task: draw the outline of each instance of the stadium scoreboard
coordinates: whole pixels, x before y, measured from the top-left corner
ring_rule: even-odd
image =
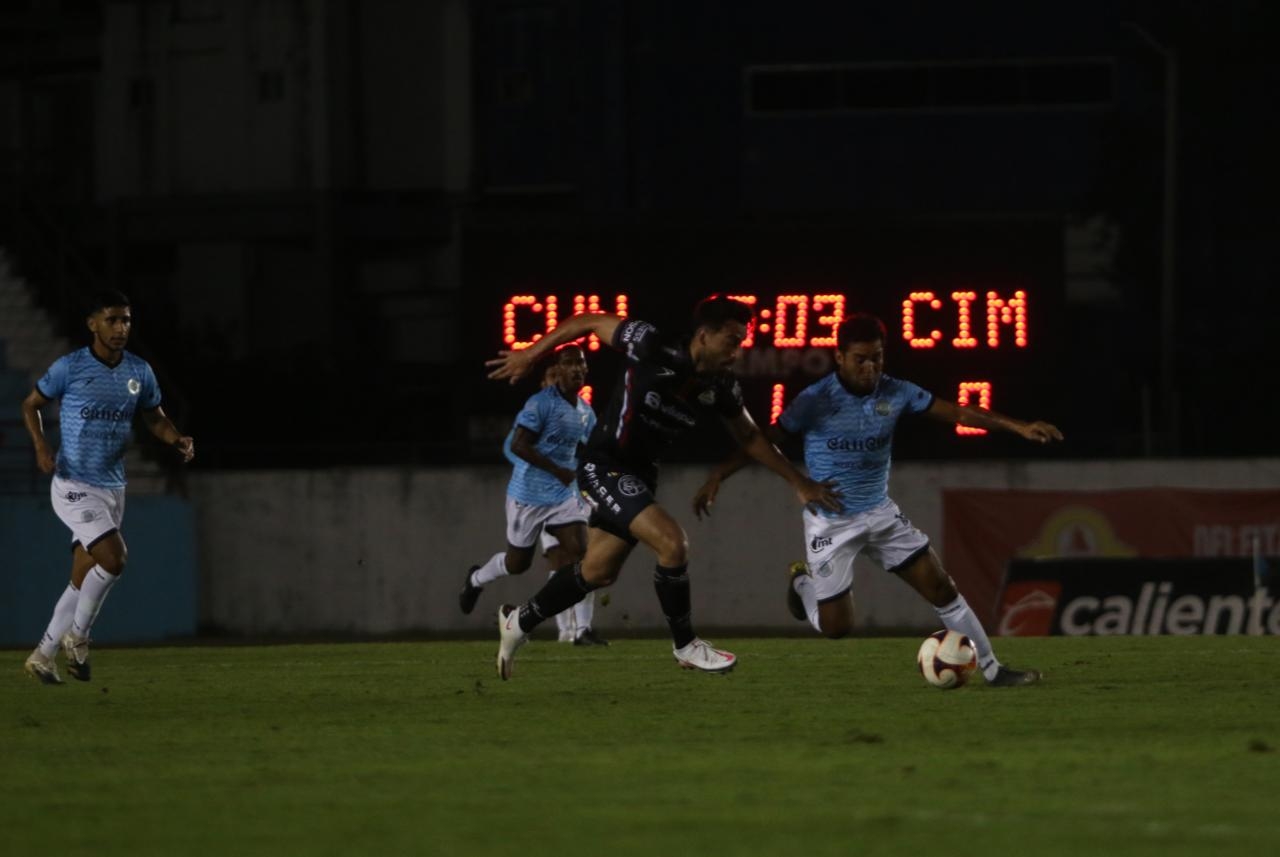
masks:
[[[692,306],[711,293],[724,294],[751,306],[755,319],[736,369],[749,412],[761,423],[774,421],[799,391],[833,370],[837,326],[854,312],[871,312],[883,321],[887,331],[885,371],[959,404],[997,410],[1022,419],[1060,419],[1061,403],[1053,394],[1054,381],[1063,372],[1062,345],[1067,326],[1063,318],[1060,232],[968,230],[885,230],[852,242],[845,236],[747,231],[729,235],[664,237],[594,236],[587,240],[560,241],[542,236],[487,236],[496,245],[474,269],[468,336],[478,363],[500,351],[528,348],[569,317],[585,313],[610,313],[649,320],[667,333],[690,333]],[[959,427],[951,431],[935,425],[905,444],[922,456],[1019,454],[1018,448],[981,429]],[[589,357],[591,393],[598,403],[609,392],[622,359],[592,335],[581,341]],[[904,420],[899,435],[916,432]]]

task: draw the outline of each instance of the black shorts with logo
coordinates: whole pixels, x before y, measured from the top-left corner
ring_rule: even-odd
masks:
[[[635,545],[639,541],[630,532],[631,522],[646,508],[656,502],[656,480],[646,479],[611,462],[583,457],[578,467],[577,477],[580,494],[592,508],[589,524]]]

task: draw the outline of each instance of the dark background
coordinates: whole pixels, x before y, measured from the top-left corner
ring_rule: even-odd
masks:
[[[1053,454],[1082,457],[1271,455],[1277,262],[1277,5],[1268,2],[808,3],[649,0],[369,2],[350,0],[184,0],[108,3],[26,0],[0,10],[0,243],[70,336],[82,336],[78,299],[102,284],[124,289],[135,301],[137,349],[157,366],[169,408],[201,443],[201,467],[367,463],[430,464],[497,459],[495,442],[530,387],[510,391],[485,382],[481,360],[498,349],[502,301],[512,293],[629,293],[632,314],[679,327],[696,299],[712,291],[771,294],[839,291],[890,321],[889,369],[953,398],[955,380],[972,370],[997,377],[996,410],[1059,423],[1071,441]],[[939,290],[996,284],[1034,288],[1028,353],[960,366],[910,353],[893,326],[901,292],[923,282]],[[1044,454],[1005,438],[959,439],[939,427],[904,430],[899,457],[1000,457]],[[757,419],[768,417],[763,380],[747,392]],[[611,359],[593,357],[593,382],[607,392]]]

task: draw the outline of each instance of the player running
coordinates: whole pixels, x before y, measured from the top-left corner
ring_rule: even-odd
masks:
[[[682,341],[667,338],[648,322],[605,314],[575,315],[526,350],[505,352],[489,362],[491,379],[516,381],[556,346],[592,333],[626,355],[628,366],[584,451],[578,467],[579,489],[593,508],[586,552],[582,562],[561,568],[524,606],[503,605],[498,612],[500,635],[496,669],[504,680],[511,676],[514,655],[535,625],[581,600],[587,593],[614,583],[636,543],[643,542],[656,555],[655,590],[672,635],[674,658],[684,668],[724,673],[736,666],[736,656],[699,639],[692,628],[686,533],[655,499],[658,459],[673,439],[692,429],[702,415],[717,414],[746,453],[788,481],[803,504],[816,503],[834,511],[840,508],[838,491],[802,475],[764,437],[743,407],[740,389],[730,370],[738,355],[752,317],[748,306],[723,296],[711,296],[696,306],[692,338]]]
[[[507,548],[468,570],[459,598],[461,612],[471,614],[485,585],[504,576],[523,574],[531,565],[539,542],[555,568],[581,560],[585,549],[589,510],[576,490],[575,480],[578,452],[597,422],[591,407],[579,395],[587,378],[587,363],[581,347],[566,344],[557,350],[555,362],[546,369],[543,388],[527,400],[503,449],[514,467],[506,498]],[[593,597],[556,616],[562,640],[582,645],[608,645],[590,629]]]
[[[883,373],[886,332],[882,321],[869,314],[853,314],[837,329],[836,371],[803,390],[780,416],[771,437],[780,443],[788,436],[803,436],[805,462],[812,477],[836,482],[844,494],[843,511],[807,509],[803,515],[808,562],[791,565],[787,604],[793,615],[829,638],[840,638],[850,633],[853,621],[852,583],[854,559],[863,549],[875,563],[901,577],[934,606],[945,627],[968,636],[974,645],[984,677],[993,686],[1027,685],[1040,680],[1040,672],[1002,667],[981,624],[943,568],[926,535],[913,526],[887,494],[893,433],[900,416],[921,413],[946,423],[1012,432],[1039,444],[1063,440],[1060,430],[1045,422],[1021,422],[988,410],[960,406],[937,398],[912,383]],[[739,454],[716,468],[694,497],[695,514],[709,513],[723,480],[749,462]]]
[[[161,393],[151,367],[145,360],[125,350],[132,324],[129,298],[114,290],[95,297],[86,321],[93,338],[90,345],[57,359],[22,403],[23,421],[33,441],[38,468],[46,474],[52,473],[51,496],[54,511],[71,531],[73,551],[70,583],[57,602],[42,641],[25,662],[26,673],[46,684],[62,684],[55,661],[59,645],[66,654],[68,673],[82,681],[90,681],[89,634],[104,601],[126,566],[127,550],[120,532],[125,504],[124,450],[136,411],[148,430],[188,462],[194,457],[193,438],[183,435],[161,409]],[[60,402],[61,442],[55,458],[44,435],[40,408],[57,398]]]

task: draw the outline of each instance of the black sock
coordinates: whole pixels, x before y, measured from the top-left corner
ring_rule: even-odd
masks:
[[[668,622],[675,647],[682,648],[696,638],[691,621],[691,600],[687,564],[676,568],[670,568],[659,565],[655,567],[654,585],[664,616]]]
[[[520,609],[519,623],[522,630],[529,632],[545,619],[555,615],[583,600],[586,595],[598,587],[587,582],[582,576],[579,562],[557,569],[544,586],[527,602]]]

